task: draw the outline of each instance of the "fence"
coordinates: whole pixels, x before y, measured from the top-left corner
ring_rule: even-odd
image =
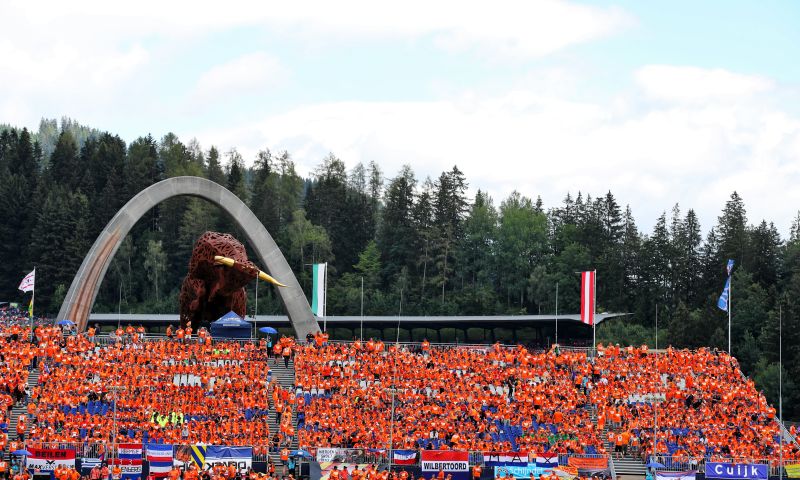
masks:
[[[714,461],[737,464],[756,464],[769,465],[769,476],[778,476],[783,470],[779,460],[775,459],[756,459],[734,458],[728,458],[712,457],[714,458],[679,456],[681,457],[657,455],[659,456],[649,456],[650,461],[654,461],[665,466],[663,467],[658,467],[657,470],[666,471],[684,471],[695,470],[701,473],[705,473],[705,465],[707,461]],[[784,466],[788,462],[784,461]],[[783,474],[785,477],[785,470]]]
[[[325,450],[329,452],[322,452],[333,460],[351,463],[366,464],[382,464],[389,463],[389,456],[386,449],[340,448],[311,447],[304,450],[316,459],[321,450]],[[114,450],[116,446],[105,443],[85,443],[51,442],[35,444],[35,448],[69,450],[75,450],[77,458],[98,458],[102,456],[111,457],[117,456]],[[269,460],[270,456],[275,457],[279,456],[279,449],[265,446],[248,446],[253,448],[253,462],[265,462]],[[570,458],[609,458],[605,455],[595,454],[558,454],[558,461],[559,465],[566,465]],[[484,451],[469,451],[469,465],[484,465]],[[178,444],[173,444],[173,453],[186,446]],[[142,459],[146,458],[146,449],[143,449]],[[417,463],[419,458],[419,450],[417,450]]]

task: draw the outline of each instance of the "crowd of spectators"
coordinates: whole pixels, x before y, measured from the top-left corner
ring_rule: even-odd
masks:
[[[587,354],[574,352],[535,354],[522,347],[508,349],[496,347],[487,349],[432,348],[426,343],[417,351],[371,341],[322,346],[312,343],[302,348],[296,360],[297,392],[301,396],[299,438],[301,446],[328,446],[374,448],[388,445],[391,437],[394,448],[420,448],[510,451],[523,450],[567,453],[604,453],[604,446],[592,420],[586,393],[575,386],[572,373],[587,363]],[[393,409],[395,417],[392,423],[390,413]]]
[[[42,321],[34,322],[33,342],[28,318],[19,312],[0,311],[0,451],[10,443],[7,434],[12,404],[27,405],[16,432],[27,447],[52,443],[158,442],[188,444],[254,445],[256,454],[288,446],[295,438],[302,447],[417,448],[593,454],[633,452],[645,458],[650,454],[697,459],[759,459],[777,457],[779,428],[774,409],[741,372],[735,359],[724,352],[701,349],[695,351],[668,349],[658,354],[640,348],[598,345],[598,356],[592,359],[585,350],[537,351],[521,347],[432,347],[427,341],[417,346],[397,346],[379,341],[329,343],[326,335],[311,336],[302,345],[289,338],[251,342],[213,341],[207,331],[182,330],[160,339],[144,339],[143,329],[128,326],[113,332],[113,342],[96,342],[94,328],[80,335]],[[295,356],[296,391],[286,391],[272,377],[270,362],[287,362]],[[28,390],[28,371],[38,363],[40,371],[39,384]],[[800,459],[796,443],[785,444],[784,458]]]
[[[78,336],[50,323],[37,322],[32,342],[29,325],[21,315],[3,310],[0,314],[0,415],[0,452],[9,444],[8,431],[11,407],[15,404],[26,405],[26,414],[20,415],[16,432],[21,440],[12,447],[34,447],[55,443],[98,443],[129,442],[199,443],[255,446],[257,455],[269,448],[289,444],[295,432],[291,421],[296,398],[273,380],[268,361],[267,342],[213,342],[205,333],[192,341],[190,334],[145,342],[139,330],[130,327],[118,329],[113,336],[114,342],[101,344],[95,341],[94,328]],[[29,390],[28,377],[31,364],[39,361],[39,383]],[[277,344],[293,352],[294,340],[284,337]],[[270,425],[269,413],[275,408],[274,424]]]
[[[717,459],[734,458],[752,460],[779,457],[779,423],[775,421],[776,413],[750,379],[743,376],[735,359],[726,353],[702,348],[695,351],[670,349],[658,354],[648,354],[646,347],[621,349],[617,346],[598,345],[599,355],[591,370],[597,380],[590,396],[592,402],[598,406],[598,424],[609,426],[616,451],[630,449],[645,458],[650,454],[689,459]],[[784,442],[784,458],[799,458],[797,445],[792,442]]]
[[[552,350],[536,353],[519,346],[514,348],[432,348],[425,342],[420,349],[387,347],[380,341],[320,345],[318,341],[303,347],[297,359],[297,394],[301,395],[299,437],[301,445],[375,448],[393,443],[394,448],[442,448],[503,451],[514,450],[566,453],[605,453],[607,444],[619,456],[631,450],[645,458],[651,453],[699,460],[731,458],[750,460],[779,457],[779,427],[774,411],[752,381],[743,376],[735,359],[724,352],[701,349],[693,351],[672,349],[655,355],[644,347],[597,346],[599,355],[593,359],[582,352]],[[796,443],[784,442],[784,458],[800,459]],[[394,422],[391,415],[394,394]],[[655,430],[656,410],[659,424]]]

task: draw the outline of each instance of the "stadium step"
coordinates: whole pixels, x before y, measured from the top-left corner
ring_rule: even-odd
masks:
[[[631,478],[644,479],[646,475],[646,468],[639,458],[625,456],[621,458],[613,459],[615,470],[618,478],[631,479]]]
[[[273,359],[269,362],[269,366],[272,376],[278,383],[283,388],[290,392],[291,396],[295,394],[295,377],[294,358],[290,359],[288,367],[284,366],[284,360],[280,357],[275,363]],[[271,429],[278,429],[277,418],[277,412],[270,396],[270,403],[269,424]],[[297,434],[297,412],[295,408],[292,415],[292,421],[296,434],[290,446],[291,451],[298,449]],[[269,452],[270,460],[274,463],[277,471],[284,465],[280,458],[280,452]]]
[[[17,431],[16,429],[19,416],[27,413],[27,405],[24,400],[23,402],[19,402],[13,405],[10,416],[8,420],[8,436],[9,440],[14,440],[18,439]],[[30,392],[38,383],[40,373],[39,368],[34,368],[29,371],[27,382]]]

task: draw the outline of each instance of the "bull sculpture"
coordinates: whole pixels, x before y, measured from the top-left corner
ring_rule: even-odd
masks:
[[[205,232],[196,242],[192,252],[188,273],[182,284],[180,295],[180,327],[206,325],[232,310],[242,318],[246,313],[246,295],[245,286],[251,281],[257,278],[281,287],[286,287],[248,260],[244,245],[231,235],[214,232]]]

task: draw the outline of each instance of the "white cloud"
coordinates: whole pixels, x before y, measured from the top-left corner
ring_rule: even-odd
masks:
[[[607,106],[618,102],[576,102],[561,96],[521,90],[488,99],[474,94],[450,100],[423,102],[336,102],[295,108],[243,127],[197,135],[204,142],[238,146],[251,157],[257,148],[289,149],[304,173],[312,170],[330,150],[351,165],[376,159],[391,178],[404,163],[412,164],[419,177],[434,176],[458,163],[474,188],[488,189],[498,201],[515,189],[529,196],[541,195],[549,207],[559,203],[567,191],[602,194],[611,189],[622,204],[631,203],[640,225],[649,230],[658,215],[678,201],[684,209],[695,207],[706,229],[710,228],[728,197],[735,189],[744,197],[752,221],[773,220],[785,234],[800,204],[800,193],[795,187],[800,181],[800,119],[757,102],[739,102],[750,92],[731,93],[729,101],[706,104],[685,103],[680,99],[631,109],[615,109]],[[627,96],[635,99],[639,93],[629,91]]]
[[[188,96],[189,101],[195,104],[199,104],[256,92],[267,87],[272,87],[284,81],[287,75],[286,68],[275,58],[263,52],[256,52],[243,55],[225,63],[215,66],[201,75],[192,91]]]
[[[773,81],[765,77],[733,73],[723,69],[706,69],[694,67],[663,65],[650,65],[640,69],[636,74],[636,80],[645,93],[649,96],[656,99],[670,101],[706,102],[717,99],[723,99],[727,100],[750,96],[770,90],[774,85]]]
[[[185,95],[175,94],[177,86],[196,80],[185,78],[192,68],[177,72],[174,67],[196,43],[215,33],[244,31],[272,33],[301,46],[345,48],[378,40],[389,40],[475,53],[487,59],[525,59],[544,56],[563,48],[616,33],[634,23],[634,19],[620,9],[580,5],[564,0],[500,0],[489,5],[485,2],[446,0],[437,3],[420,0],[392,3],[363,0],[275,2],[234,0],[223,5],[213,1],[179,2],[141,0],[133,9],[130,4],[92,0],[65,3],[46,0],[0,3],[0,18],[4,19],[0,35],[0,84],[4,89],[0,104],[3,121],[34,126],[42,116],[72,115],[84,121],[107,125],[116,110],[162,118],[174,111],[186,113]],[[230,85],[250,92],[253,85],[275,73],[276,62],[268,57],[252,57],[208,72],[200,79],[188,102],[204,99]],[[229,69],[256,67],[237,77]]]
[[[467,49],[477,48],[491,55],[506,55],[527,57],[544,55],[574,44],[611,34],[634,23],[631,16],[616,8],[602,8],[576,4],[562,0],[499,0],[490,4],[485,2],[448,0],[433,2],[419,0],[391,3],[364,0],[272,2],[232,1],[221,7],[219,2],[203,1],[189,3],[142,0],[134,9],[125,4],[95,0],[73,3],[33,1],[4,6],[0,11],[7,19],[43,30],[70,25],[75,35],[103,34],[104,38],[151,35],[179,36],[196,35],[243,26],[261,26],[307,37],[329,39],[401,38],[416,39],[429,36],[446,48]]]

